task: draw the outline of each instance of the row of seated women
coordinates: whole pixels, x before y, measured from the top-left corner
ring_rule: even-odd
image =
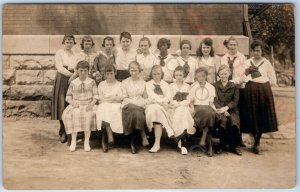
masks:
[[[147,145],[146,128],[150,131],[154,130],[155,142],[149,152],[157,152],[160,148],[160,138],[164,127],[169,137],[175,138],[182,154],[187,154],[186,139],[189,135],[195,133],[195,128],[200,130],[202,134],[199,145],[204,148],[207,140],[207,153],[212,156],[211,137],[212,128],[216,127],[221,131],[219,153],[229,145],[229,150],[236,154],[242,155],[237,146],[242,145],[240,126],[244,133],[252,133],[255,140],[252,150],[258,155],[261,133],[277,131],[277,122],[271,85],[276,85],[275,71],[269,61],[262,57],[263,44],[259,41],[254,41],[251,47],[254,57],[246,61],[245,57],[237,49],[237,41],[232,37],[223,42],[228,51],[221,59],[214,55],[212,39],[206,38],[201,41],[197,53],[197,59],[190,56],[191,44],[188,40],[181,41],[179,56],[176,58],[169,54],[170,41],[164,38],[159,39],[157,46],[160,54],[156,55],[149,52],[150,40],[144,36],[140,41],[138,53],[130,47],[131,35],[127,32],[123,32],[120,36],[121,48],[114,48],[114,40],[110,37],[106,37],[102,44],[105,50],[93,55],[88,53],[94,43],[90,36],[84,37],[81,44],[83,52],[75,57],[71,49],[75,42],[74,36],[65,36],[63,42],[65,49],[57,52],[56,57],[56,64],[58,72],[53,92],[52,107],[52,119],[59,119],[61,124],[60,133],[61,142],[65,142],[67,133],[72,135],[70,150],[75,151],[77,131],[85,131],[84,149],[90,152],[89,139],[91,130],[103,130],[102,141],[103,150],[107,152],[107,143],[113,143],[113,137],[111,132],[120,133],[131,136],[131,152],[136,153],[135,141],[138,134],[141,135],[143,145]],[[240,125],[240,116],[242,125]]]

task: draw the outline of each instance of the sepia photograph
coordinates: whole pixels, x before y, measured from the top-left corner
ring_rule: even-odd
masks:
[[[144,189],[290,189],[296,187],[296,132],[295,43],[295,5],[290,3],[160,3],[121,3],[117,4],[57,3],[7,3],[2,6],[2,174],[3,188],[9,190],[69,190]]]

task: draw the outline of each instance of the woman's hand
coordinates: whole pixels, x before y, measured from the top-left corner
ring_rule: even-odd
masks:
[[[85,112],[87,112],[92,110],[93,108],[93,104],[89,104],[89,106],[88,104],[85,110],[87,111]]]
[[[72,107],[77,108],[79,107],[79,104],[77,102],[73,101],[72,100],[71,105]]]

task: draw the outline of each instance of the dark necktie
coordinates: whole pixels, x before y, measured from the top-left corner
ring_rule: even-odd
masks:
[[[231,73],[230,77],[229,75],[229,80],[232,80],[233,72],[233,64],[235,60],[237,57],[235,57],[231,60],[229,56],[228,58],[228,63]]]
[[[184,78],[187,77],[188,73],[189,75],[190,70],[190,66],[189,66],[187,61],[186,60],[184,66],[183,64],[184,72]]]
[[[165,61],[163,60],[167,58],[167,56],[163,57],[159,56],[160,62],[160,66],[164,67],[165,65]]]
[[[163,95],[163,92],[160,86],[160,85],[153,84],[155,88],[154,87],[154,92],[158,95]]]

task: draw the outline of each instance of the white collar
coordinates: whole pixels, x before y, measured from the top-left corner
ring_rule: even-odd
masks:
[[[86,84],[88,84],[92,82],[93,80],[91,78],[87,77],[84,81],[80,81],[79,77],[77,78],[76,79],[72,81],[75,85],[79,85],[83,83]]]

